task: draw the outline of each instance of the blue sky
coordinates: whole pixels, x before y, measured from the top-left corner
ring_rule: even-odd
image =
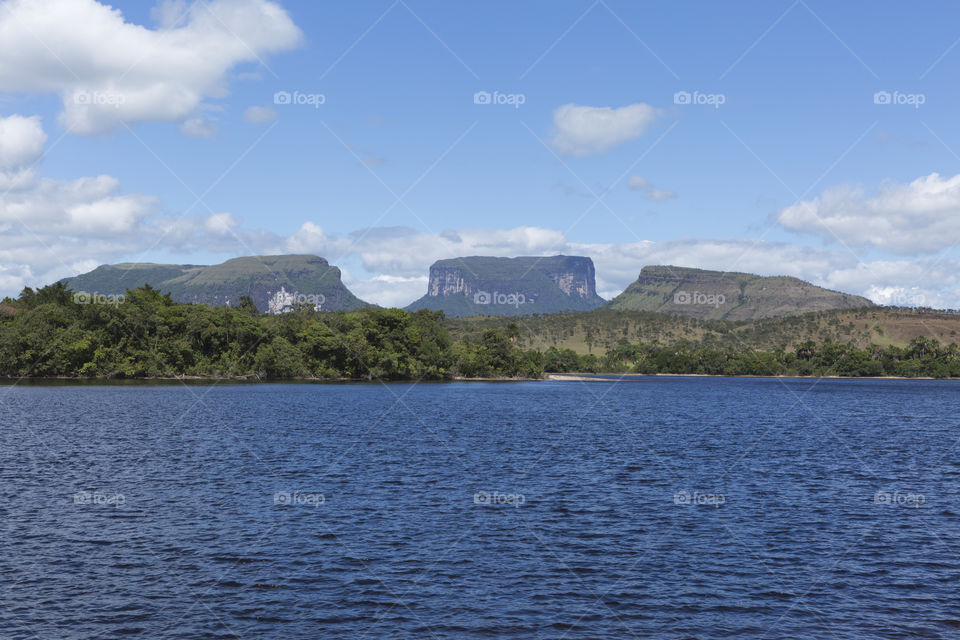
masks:
[[[953,3],[777,1],[726,3],[373,1],[343,2],[240,0],[159,3],[114,2],[112,11],[92,0],[5,1],[0,4],[0,222],[7,239],[0,253],[0,295],[121,260],[209,263],[254,253],[315,253],[344,268],[346,281],[361,297],[384,304],[407,304],[425,291],[427,268],[436,259],[468,254],[511,255],[585,254],[595,258],[601,294],[611,297],[633,280],[643,265],[662,263],[795,276],[885,302],[960,307],[956,244],[960,239],[960,132],[955,124],[960,62],[960,9]],[[476,93],[488,92],[514,104],[476,104]],[[276,104],[277,92],[286,92],[302,104]]]

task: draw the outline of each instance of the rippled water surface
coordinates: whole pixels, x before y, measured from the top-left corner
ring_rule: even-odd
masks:
[[[5,638],[800,638],[960,638],[960,417],[957,382],[657,378],[626,382],[465,383],[408,385],[0,386],[0,546],[0,637]]]

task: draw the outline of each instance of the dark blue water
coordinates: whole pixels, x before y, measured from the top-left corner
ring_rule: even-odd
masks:
[[[49,638],[960,638],[960,385],[949,382],[660,378],[629,382],[469,383],[408,385],[0,386],[0,638]]]

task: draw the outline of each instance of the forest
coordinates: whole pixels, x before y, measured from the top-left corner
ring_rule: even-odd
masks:
[[[306,303],[289,313],[271,316],[260,312],[248,298],[236,307],[178,303],[148,285],[108,299],[85,297],[59,283],[36,290],[26,288],[17,299],[0,302],[0,376],[19,378],[199,378],[364,380],[532,379],[554,372],[786,376],[884,376],[960,378],[960,347],[919,335],[906,346],[840,343],[827,338],[768,349],[685,339],[630,342],[624,337],[601,353],[582,354],[570,349],[521,347],[520,328],[514,321],[470,332],[452,331],[442,312],[373,308],[339,312],[319,312]],[[670,317],[653,314],[657,323],[670,322]]]

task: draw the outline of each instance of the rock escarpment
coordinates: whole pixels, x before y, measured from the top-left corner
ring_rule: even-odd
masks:
[[[764,277],[747,273],[725,272],[670,266],[645,266],[636,280],[622,293],[604,306],[610,309],[671,313],[707,319],[751,320],[835,309],[848,309],[875,306],[868,299],[819,287],[793,277],[782,276]]]
[[[596,294],[595,271],[592,260],[588,257],[559,255],[548,257],[528,257],[506,258],[474,256],[440,260],[431,265],[427,294],[407,307],[411,311],[422,309],[442,310],[450,317],[481,315],[505,315],[514,316],[572,311],[584,311],[596,308],[605,301]]]
[[[213,266],[128,263],[101,266],[88,273],[62,280],[75,292],[84,292],[94,295],[122,295],[126,290],[148,284],[167,293],[177,302],[238,306],[241,296],[249,296],[261,312],[279,313],[288,311],[298,304],[306,304],[317,310],[329,311],[358,309],[370,305],[354,296],[342,282],[340,269],[331,265],[323,258],[311,255],[272,255],[235,258]]]

